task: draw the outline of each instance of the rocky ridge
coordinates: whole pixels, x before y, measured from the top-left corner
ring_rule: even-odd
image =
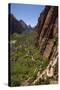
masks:
[[[16,33],[20,34],[24,32],[29,32],[31,29],[32,31],[32,29],[31,25],[30,27],[22,20],[18,21],[20,20],[17,20],[15,16],[11,14],[9,14],[9,23],[10,27],[9,25],[10,29],[10,32],[11,34]]]

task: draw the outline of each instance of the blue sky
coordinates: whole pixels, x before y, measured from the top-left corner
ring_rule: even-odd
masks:
[[[30,5],[26,4],[11,4],[11,12],[18,20],[22,19],[27,25],[35,26],[36,25],[38,21],[38,16],[39,18],[40,14],[44,8],[44,6],[40,5],[32,5],[28,4]]]

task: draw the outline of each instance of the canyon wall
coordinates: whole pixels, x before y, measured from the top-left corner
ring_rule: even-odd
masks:
[[[56,6],[46,6],[42,13],[41,12],[40,16],[38,20],[38,23],[35,29],[37,33],[36,41],[35,45],[39,47],[40,51],[40,52],[43,56],[44,57],[50,59],[51,59],[55,58],[58,52],[57,50],[58,42],[58,7]]]
[[[58,82],[58,7],[56,6],[46,6],[43,11],[40,15],[39,20],[38,18],[38,23],[35,28],[35,30],[37,34],[35,40],[37,41],[35,43],[36,47],[39,47],[40,53],[43,57],[43,58],[47,58],[49,60],[49,64],[48,65],[42,72],[41,74],[40,70],[37,75],[38,75],[36,79],[34,80],[33,85],[40,83],[42,82],[40,81],[46,80],[44,81],[49,80],[49,83],[53,84],[57,84]]]

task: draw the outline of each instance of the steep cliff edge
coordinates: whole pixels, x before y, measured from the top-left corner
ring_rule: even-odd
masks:
[[[38,46],[39,46],[41,54],[45,57],[50,59],[52,55],[54,50],[53,49],[55,45],[57,48],[57,44],[56,46],[58,39],[58,7],[56,6],[52,6],[50,7],[46,6],[44,10],[41,14],[38,20],[38,23],[35,29],[36,29],[37,35],[36,39],[36,43],[34,43]]]
[[[37,31],[36,41],[35,45],[38,47],[39,47],[41,55],[44,57],[42,58],[47,58],[49,61],[49,63],[47,67],[43,72],[39,74],[35,81],[32,83],[35,84],[39,83],[41,79],[43,80],[47,78],[52,78],[52,77],[56,79],[53,80],[56,80],[57,75],[58,77],[58,68],[56,71],[56,69],[58,66],[58,7],[56,6],[46,6],[44,10],[40,15],[40,17],[39,17],[37,26],[35,28],[36,33]]]

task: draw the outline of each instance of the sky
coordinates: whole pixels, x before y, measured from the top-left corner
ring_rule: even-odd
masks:
[[[27,25],[31,25],[33,27],[37,24],[38,20],[38,18],[40,15],[40,14],[43,10],[45,6],[39,5],[34,5],[28,4],[30,5],[26,4],[13,4],[12,2],[10,10],[11,14],[13,14],[16,18],[17,20],[21,20],[22,19]]]

